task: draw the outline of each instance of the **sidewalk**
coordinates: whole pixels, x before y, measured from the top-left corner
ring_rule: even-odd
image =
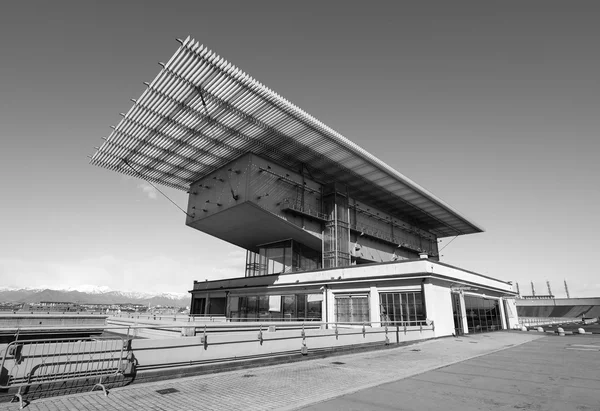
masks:
[[[600,338],[596,336],[549,336],[533,342],[464,361],[459,363],[353,393],[303,408],[304,411],[361,410],[377,411],[390,410],[416,411],[527,410],[560,411],[600,411]]]
[[[498,332],[464,337],[433,340],[393,349],[352,354],[278,365],[143,384],[112,389],[107,398],[100,392],[86,393],[35,400],[25,409],[50,411],[67,410],[268,410],[273,409],[288,410],[297,409],[344,395],[392,382],[472,358],[506,349],[544,337],[544,333]],[[19,410],[18,403],[2,403],[0,410]],[[156,391],[166,389],[172,392],[163,394]]]

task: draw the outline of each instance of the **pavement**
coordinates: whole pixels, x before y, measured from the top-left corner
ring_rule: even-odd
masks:
[[[50,411],[67,410],[346,410],[516,410],[600,410],[600,336],[557,336],[544,333],[520,332],[495,332],[454,338],[444,338],[386,350],[365,352],[270,366],[114,388],[106,398],[100,391],[34,400],[26,409]],[[2,403],[0,410],[18,410],[18,403]]]

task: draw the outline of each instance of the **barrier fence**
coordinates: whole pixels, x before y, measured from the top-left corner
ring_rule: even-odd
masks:
[[[97,380],[92,389],[101,388],[105,395],[109,395],[103,382],[106,378],[120,374],[132,372],[133,357],[128,348],[128,340],[124,338],[98,339],[84,338],[66,338],[64,339],[48,339],[18,340],[11,342],[5,347],[0,365],[3,372],[0,382],[0,388],[7,389],[15,387],[18,391],[14,394],[19,400],[20,408],[24,408],[24,401],[23,396],[27,388],[36,385],[46,385],[78,380]]]

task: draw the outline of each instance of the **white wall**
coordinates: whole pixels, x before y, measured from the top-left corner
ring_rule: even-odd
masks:
[[[509,329],[513,329],[517,327],[519,325],[519,321],[517,312],[516,301],[515,299],[505,299],[506,303],[508,307],[508,318],[509,322],[508,327]]]
[[[424,295],[427,313],[427,319],[434,320],[435,328],[435,332],[436,336],[443,336],[452,335],[454,332],[454,324],[450,288],[441,286],[430,283],[426,283],[424,286],[425,295]]]

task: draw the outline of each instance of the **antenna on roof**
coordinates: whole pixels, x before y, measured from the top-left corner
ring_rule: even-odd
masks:
[[[565,278],[564,283],[564,285],[566,293],[567,298],[571,298],[570,297],[568,286]]]

